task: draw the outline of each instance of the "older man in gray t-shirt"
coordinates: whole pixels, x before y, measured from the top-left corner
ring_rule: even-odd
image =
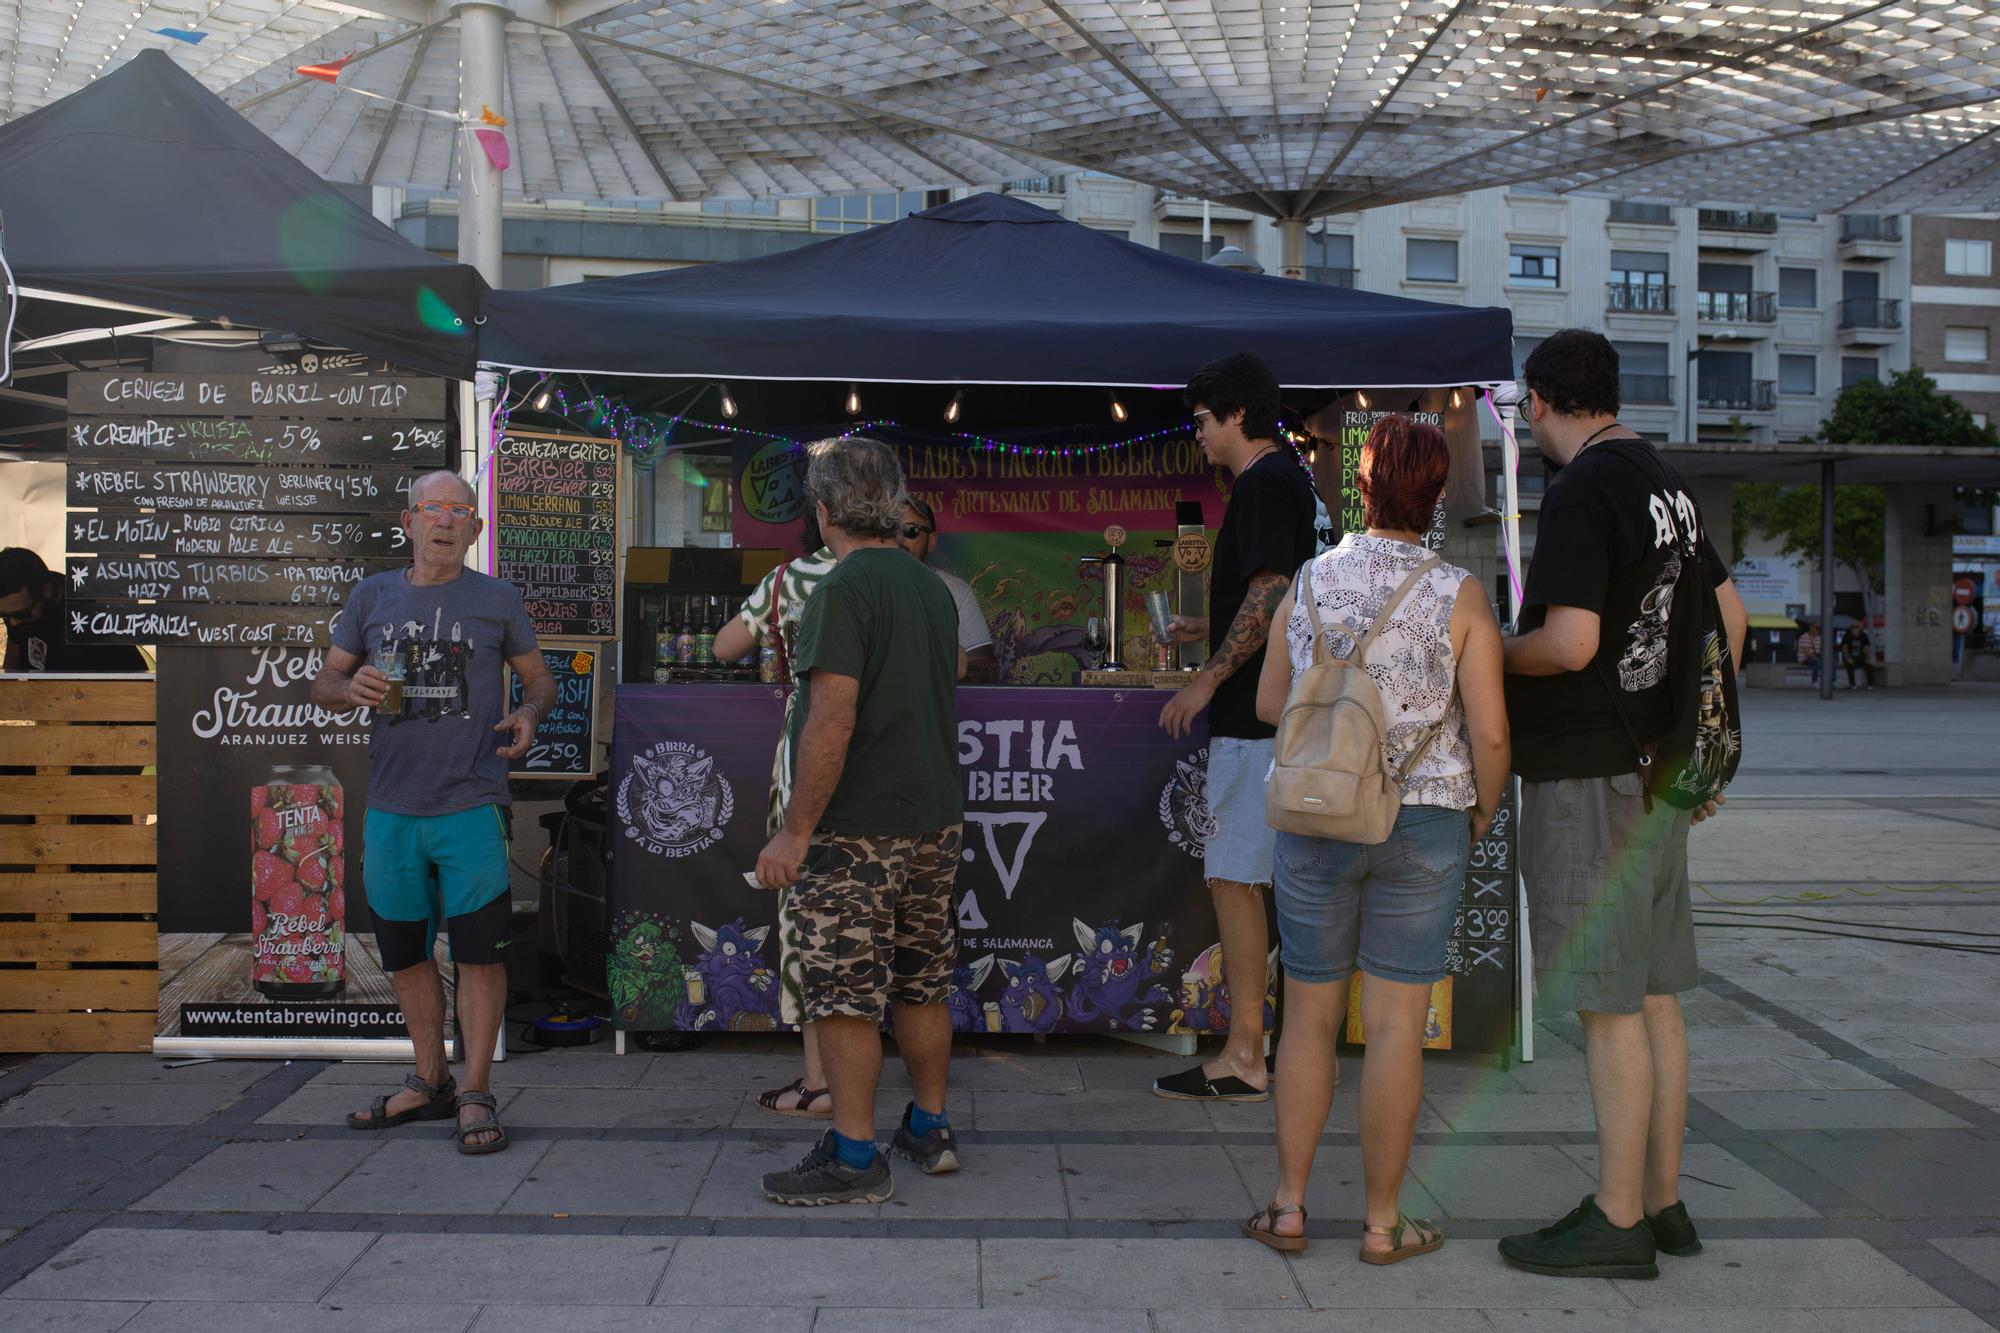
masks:
[[[557,694],[517,588],[465,567],[466,554],[483,529],[471,488],[453,472],[436,472],[417,479],[402,521],[413,547],[412,564],[361,581],[335,623],[325,666],[313,683],[313,702],[331,709],[373,708],[367,807],[363,831],[364,871],[383,968],[391,974],[416,1052],[417,1069],[401,1090],[348,1117],[350,1127],[367,1131],[458,1114],[461,1153],[499,1152],[508,1141],[487,1083],[506,1000],[504,949],[512,929],[506,821],[510,761],[524,755]],[[450,1076],[443,1039],[443,987],[431,954],[440,924],[448,926],[464,1030],[467,1073],[461,1090]],[[523,704],[509,712],[500,668],[503,660],[523,683]]]

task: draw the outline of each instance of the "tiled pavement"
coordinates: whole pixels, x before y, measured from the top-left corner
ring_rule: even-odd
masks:
[[[40,1057],[0,1075],[0,1330],[226,1333],[230,1330],[649,1331],[716,1328],[854,1333],[877,1329],[1373,1333],[1953,1333],[2000,1325],[2000,967],[1991,956],[1918,946],[2000,934],[2000,893],[1880,893],[1821,903],[1800,888],[1841,883],[1803,860],[1769,865],[1800,809],[1867,807],[1902,824],[1906,887],[1993,879],[1923,851],[1927,777],[1885,797],[1832,793],[1780,768],[1746,776],[1736,832],[1702,848],[1698,865],[1715,897],[1805,899],[1702,913],[1703,988],[1688,997],[1695,1090],[1682,1190],[1709,1246],[1650,1282],[1556,1281],[1506,1269],[1491,1239],[1556,1216],[1590,1188],[1596,1155],[1573,1025],[1542,1023],[1535,1063],[1510,1069],[1468,1056],[1433,1059],[1404,1205],[1443,1222],[1452,1240],[1439,1255],[1385,1270],[1355,1260],[1360,1164],[1353,1095],[1367,1062],[1347,1060],[1310,1195],[1312,1249],[1288,1260],[1236,1236],[1274,1177],[1269,1106],[1203,1107],[1145,1096],[1147,1081],[1177,1060],[1095,1039],[966,1046],[955,1063],[952,1115],[966,1142],[966,1172],[937,1180],[901,1170],[894,1200],[876,1207],[802,1212],[768,1205],[755,1178],[801,1153],[813,1129],[759,1112],[748,1094],[790,1077],[792,1056],[778,1039],[727,1039],[688,1054],[616,1057],[602,1049],[514,1057],[495,1073],[514,1148],[494,1157],[461,1159],[437,1124],[365,1136],[342,1128],[339,1115],[394,1084],[401,1069],[306,1062],[168,1066],[140,1056]],[[2000,830],[2000,769],[1965,769],[1947,812],[1954,827]],[[890,1064],[882,1119],[902,1102]]]

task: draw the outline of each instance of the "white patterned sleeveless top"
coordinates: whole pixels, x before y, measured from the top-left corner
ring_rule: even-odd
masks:
[[[1430,727],[1451,711],[1444,727],[1405,784],[1403,804],[1465,809],[1477,803],[1472,756],[1463,708],[1454,691],[1457,666],[1450,636],[1450,623],[1459,589],[1468,572],[1441,562],[1420,579],[1367,651],[1364,667],[1381,692],[1388,731],[1386,760],[1392,771],[1400,769]],[[1349,533],[1338,545],[1312,560],[1309,577],[1330,658],[1346,656],[1406,576],[1428,555],[1421,546],[1389,539]],[[1293,679],[1311,662],[1311,631],[1302,591],[1286,627]]]

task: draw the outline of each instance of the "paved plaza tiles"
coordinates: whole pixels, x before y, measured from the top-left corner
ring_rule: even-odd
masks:
[[[1561,1214],[1591,1188],[1595,1154],[1574,1020],[1544,1018],[1532,1065],[1455,1055],[1431,1061],[1404,1207],[1439,1220],[1451,1238],[1440,1254],[1382,1270],[1356,1260],[1361,1168],[1352,1097],[1367,1061],[1348,1059],[1312,1186],[1311,1250],[1286,1259],[1236,1235],[1275,1177],[1269,1105],[1205,1107],[1150,1098],[1145,1086],[1176,1060],[1106,1040],[984,1041],[959,1049],[950,1112],[965,1141],[965,1172],[934,1179],[901,1169],[888,1204],[801,1212],[767,1204],[756,1177],[800,1154],[815,1129],[759,1111],[753,1091],[791,1078],[795,1055],[781,1038],[723,1038],[689,1054],[613,1056],[607,1048],[517,1056],[496,1069],[496,1090],[515,1145],[499,1156],[461,1159],[436,1123],[364,1137],[340,1123],[402,1072],[361,1064],[221,1062],[170,1068],[145,1056],[38,1056],[0,1074],[0,1331],[77,1333],[606,1330],[1049,1331],[1365,1330],[1369,1333],[1594,1333],[1949,1333],[2000,1325],[2000,961],[1932,944],[1991,945],[2000,918],[2000,692],[1973,690],[1835,699],[1749,695],[1751,759],[1725,816],[1695,835],[1704,985],[1687,998],[1695,1087],[1682,1191],[1709,1247],[1650,1282],[1550,1280],[1504,1267],[1492,1239]],[[885,1073],[884,1126],[903,1099],[894,1062]]]

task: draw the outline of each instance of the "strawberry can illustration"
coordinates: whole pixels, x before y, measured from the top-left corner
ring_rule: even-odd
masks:
[[[251,936],[253,951],[253,984],[258,991],[274,1000],[299,1001],[331,999],[345,989],[344,796],[332,768],[321,765],[274,766],[264,784],[251,788]]]

